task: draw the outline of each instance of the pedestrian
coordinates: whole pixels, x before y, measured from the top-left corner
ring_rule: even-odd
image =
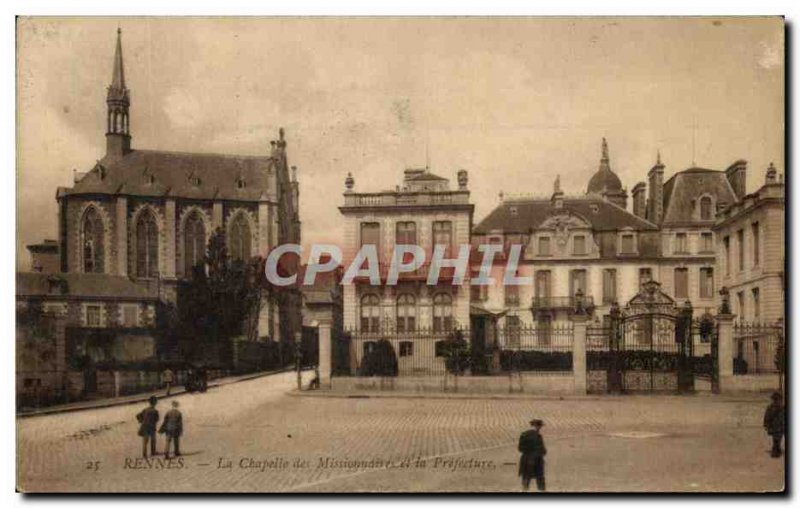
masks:
[[[158,433],[163,433],[166,437],[165,458],[169,459],[170,446],[174,441],[174,457],[180,456],[180,437],[182,434],[182,414],[178,409],[179,403],[173,400],[172,407],[166,414]]]
[[[544,458],[546,454],[546,450],[543,438],[541,435],[541,429],[545,423],[540,419],[534,419],[529,422],[532,428],[522,433],[519,440],[518,450],[521,454],[518,473],[522,480],[522,485],[523,491],[528,491],[530,487],[531,478],[536,478],[536,484],[539,491],[545,491],[545,481]]]
[[[172,370],[168,367],[162,372],[162,382],[164,386],[165,384],[166,390],[166,396],[170,396],[171,387],[174,382],[174,374]]]
[[[772,402],[765,410],[763,426],[772,439],[772,445],[771,456],[776,459],[782,455],[781,444],[785,428],[785,409],[782,403],[782,394],[775,392],[771,395]]]
[[[153,457],[156,453],[156,428],[159,418],[159,414],[155,407],[158,401],[157,397],[151,396],[149,399],[149,406],[137,414],[137,420],[140,424],[138,435],[142,437],[143,443],[142,453],[143,457],[147,458],[147,450],[149,441],[150,453]]]

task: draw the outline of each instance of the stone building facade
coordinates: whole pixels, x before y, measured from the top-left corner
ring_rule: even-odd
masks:
[[[636,295],[644,282],[655,279],[663,291],[680,305],[690,300],[696,315],[716,312],[720,279],[716,253],[720,244],[714,224],[717,212],[738,204],[743,199],[746,162],[739,160],[724,171],[693,167],[676,173],[664,182],[664,165],[659,156],[648,174],[648,182],[639,182],[631,189],[632,205],[628,211],[628,193],[611,167],[607,142],[603,139],[600,166],[590,179],[585,195],[565,196],[557,182],[551,196],[538,198],[506,198],[473,229],[473,245],[484,243],[502,243],[507,252],[512,244],[520,244],[524,254],[519,271],[521,276],[531,277],[532,283],[514,288],[497,284],[473,293],[473,302],[498,326],[545,325],[566,321],[576,304],[576,293],[580,290],[584,304],[596,320],[605,320],[613,302],[623,305]]]
[[[717,214],[713,230],[718,239],[716,270],[720,275],[720,281],[729,291],[732,311],[740,321],[773,323],[784,316],[785,297],[784,290],[785,280],[785,184],[773,164],[767,170],[764,184],[755,192],[748,194]]]
[[[354,178],[348,174],[343,205],[339,209],[344,218],[343,255],[347,265],[364,244],[376,245],[380,262],[381,279],[385,281],[395,244],[418,245],[426,252],[426,263],[415,272],[400,275],[397,285],[372,285],[370,281],[357,279],[343,287],[343,318],[345,330],[355,331],[360,340],[371,342],[369,336],[412,335],[421,329],[435,335],[445,335],[454,329],[469,327],[470,297],[468,276],[461,285],[454,285],[444,269],[437,285],[427,285],[428,266],[436,245],[444,245],[447,259],[456,257],[458,248],[469,244],[474,206],[470,203],[466,170],[458,172],[458,189],[451,189],[448,179],[436,175],[425,169],[405,169],[403,182],[393,190],[374,192],[356,192]],[[393,344],[402,362],[417,356],[434,358],[433,341],[423,341],[418,344],[407,345]],[[369,346],[355,340],[351,360],[359,362]]]

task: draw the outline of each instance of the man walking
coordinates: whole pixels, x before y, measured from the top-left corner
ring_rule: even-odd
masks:
[[[174,382],[174,374],[172,370],[168,367],[162,372],[162,382],[166,388],[166,396],[170,396],[171,387]]]
[[[518,473],[522,480],[522,485],[523,491],[528,491],[530,487],[530,483],[532,478],[536,479],[537,488],[540,492],[545,490],[544,456],[546,455],[546,450],[543,439],[540,432],[544,424],[542,420],[538,419],[533,419],[530,423],[532,428],[522,433],[519,440],[518,450],[521,454]]]
[[[138,435],[142,437],[143,443],[142,454],[144,458],[148,458],[147,449],[149,440],[150,453],[153,457],[156,453],[156,428],[159,418],[159,414],[155,407],[158,400],[154,395],[149,398],[149,406],[136,415],[137,420],[140,424]]]
[[[182,414],[178,409],[179,403],[173,400],[172,407],[166,414],[158,433],[166,434],[165,458],[170,459],[170,445],[174,441],[174,457],[180,456],[180,437],[182,434]]]
[[[772,437],[772,443],[771,457],[778,458],[782,455],[781,444],[785,428],[785,410],[782,403],[782,397],[780,393],[776,392],[772,394],[772,403],[766,408],[763,425],[768,434]]]

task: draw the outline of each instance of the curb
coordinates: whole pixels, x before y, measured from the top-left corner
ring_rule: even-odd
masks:
[[[148,400],[151,396],[155,396],[159,400],[166,399],[189,393],[182,387],[173,391],[169,395],[150,392],[140,394],[124,400],[119,400],[119,398],[101,399],[96,403],[83,406],[70,407],[58,406],[53,406],[36,410],[16,413],[16,418],[25,418],[96,409],[135,404],[139,404]],[[242,376],[234,379],[229,378],[219,378],[219,382],[212,381],[208,385],[208,390],[222,386],[289,372],[296,371],[292,368],[273,371],[261,372]]]

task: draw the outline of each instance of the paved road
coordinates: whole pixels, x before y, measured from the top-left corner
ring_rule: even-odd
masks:
[[[22,491],[180,492],[193,491],[225,492],[282,491],[518,491],[516,441],[527,420],[536,415],[546,421],[548,488],[553,491],[777,491],[783,486],[783,461],[769,458],[769,443],[759,424],[765,401],[722,399],[707,397],[631,397],[594,400],[341,398],[287,395],[296,378],[290,373],[220,387],[212,392],[177,397],[186,418],[182,462],[137,461],[140,447],[134,415],[138,408],[129,406],[18,419],[18,485]]]

